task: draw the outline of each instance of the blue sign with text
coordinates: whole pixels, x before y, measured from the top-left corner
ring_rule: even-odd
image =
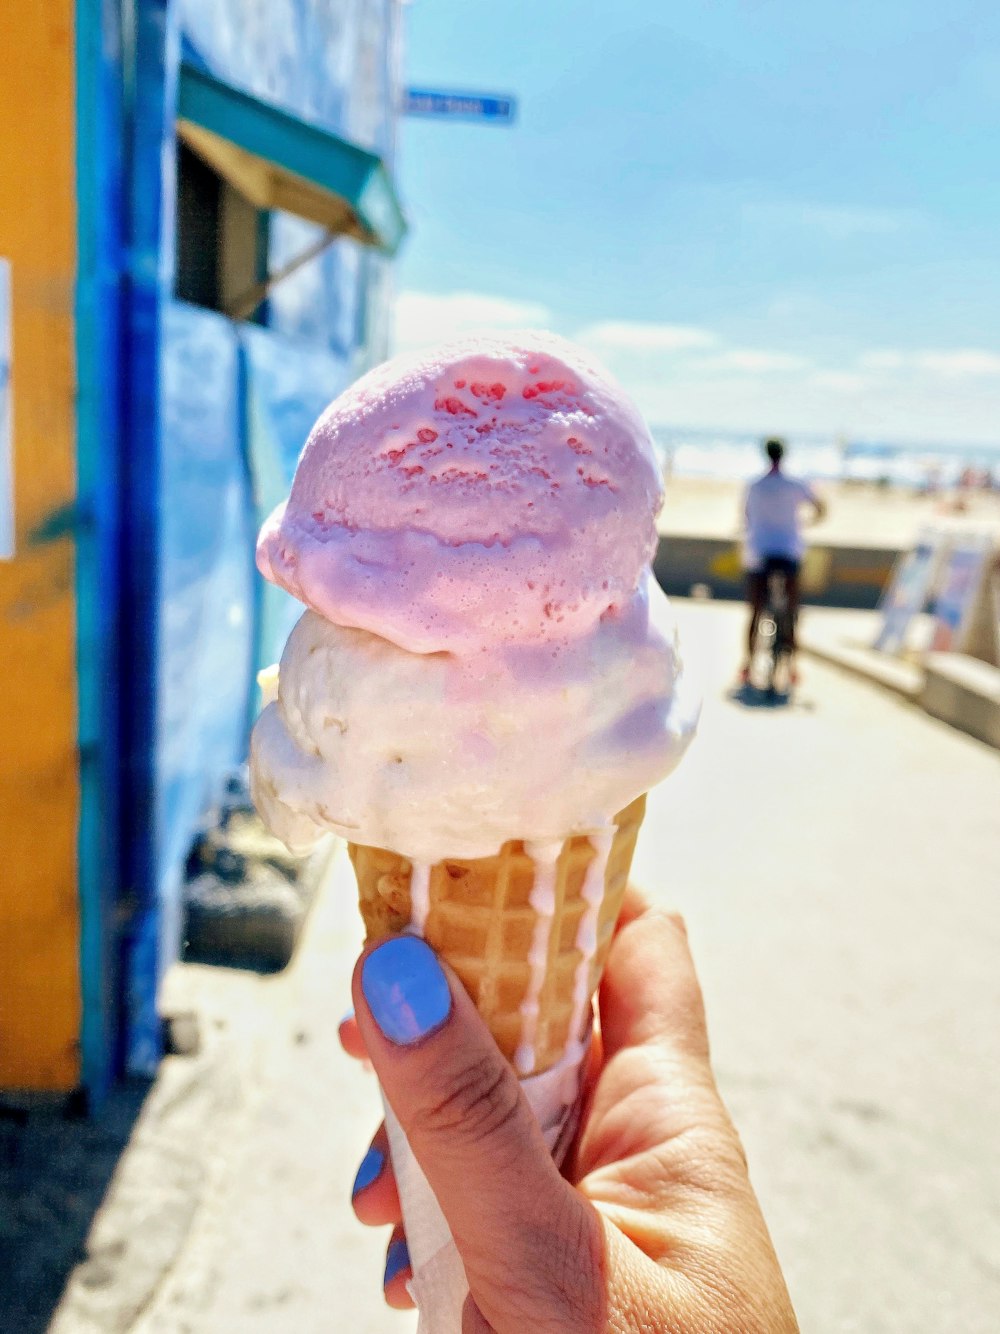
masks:
[[[516,102],[513,97],[502,95],[408,89],[404,96],[403,111],[407,116],[445,117],[510,123],[515,119]]]

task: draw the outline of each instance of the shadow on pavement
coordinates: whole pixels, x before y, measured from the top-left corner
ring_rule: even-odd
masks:
[[[54,1324],[60,1331],[129,1329],[178,1255],[202,1193],[221,1127],[229,1124],[243,1101],[240,1067],[224,1040],[203,1048],[202,1020],[196,1008],[168,1013],[164,1029],[166,1056],[154,1081],[129,1080],[115,1086],[99,1110],[89,1115],[82,1098],[6,1102],[0,1094],[0,1334],[46,1334]],[[236,970],[275,973],[287,966],[298,942],[301,926],[329,862],[330,846],[295,860],[265,832],[250,811],[238,810],[202,833],[190,860],[195,874],[188,884],[186,957]]]
[[[85,1241],[150,1087],[146,1082],[132,1082],[115,1090],[97,1116],[87,1116],[72,1101],[29,1108],[0,1105],[0,1329],[26,1334],[45,1334],[71,1271],[85,1256]]]
[[[811,711],[815,708],[814,702],[803,698],[793,691],[762,690],[751,684],[742,684],[726,692],[726,699],[731,702],[750,709],[781,710],[794,708]]]

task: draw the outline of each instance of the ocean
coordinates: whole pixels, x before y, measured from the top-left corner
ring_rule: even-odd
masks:
[[[786,466],[789,473],[820,481],[878,482],[919,490],[954,487],[971,468],[979,485],[989,476],[995,488],[1000,488],[1000,440],[996,445],[941,443],[909,443],[868,440],[851,441],[829,436],[783,436],[787,447]],[[652,427],[652,434],[668,470],[676,476],[744,480],[759,474],[766,465],[759,434],[661,427]]]

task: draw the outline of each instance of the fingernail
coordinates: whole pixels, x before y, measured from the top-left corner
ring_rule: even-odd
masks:
[[[385,1037],[397,1045],[409,1045],[418,1041],[440,1026],[451,1012],[451,996],[446,978],[432,950],[423,940],[413,936],[400,936],[386,941],[368,956],[362,968],[362,989],[372,1015]]]
[[[338,1024],[338,1030],[355,1017],[355,1012],[352,1006],[342,1016]]]
[[[352,1189],[352,1199],[360,1192],[372,1184],[381,1173],[385,1164],[385,1154],[377,1147],[371,1146],[361,1163],[357,1172]]]
[[[383,1285],[387,1286],[392,1279],[403,1270],[410,1267],[410,1258],[406,1241],[402,1238],[396,1238],[390,1242],[387,1253]]]

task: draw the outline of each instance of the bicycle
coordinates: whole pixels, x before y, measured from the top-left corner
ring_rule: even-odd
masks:
[[[788,563],[778,558],[769,558],[765,564],[766,598],[758,625],[754,658],[751,673],[752,683],[771,696],[788,693],[791,683],[790,659],[794,646],[795,617],[789,604],[787,587]]]

